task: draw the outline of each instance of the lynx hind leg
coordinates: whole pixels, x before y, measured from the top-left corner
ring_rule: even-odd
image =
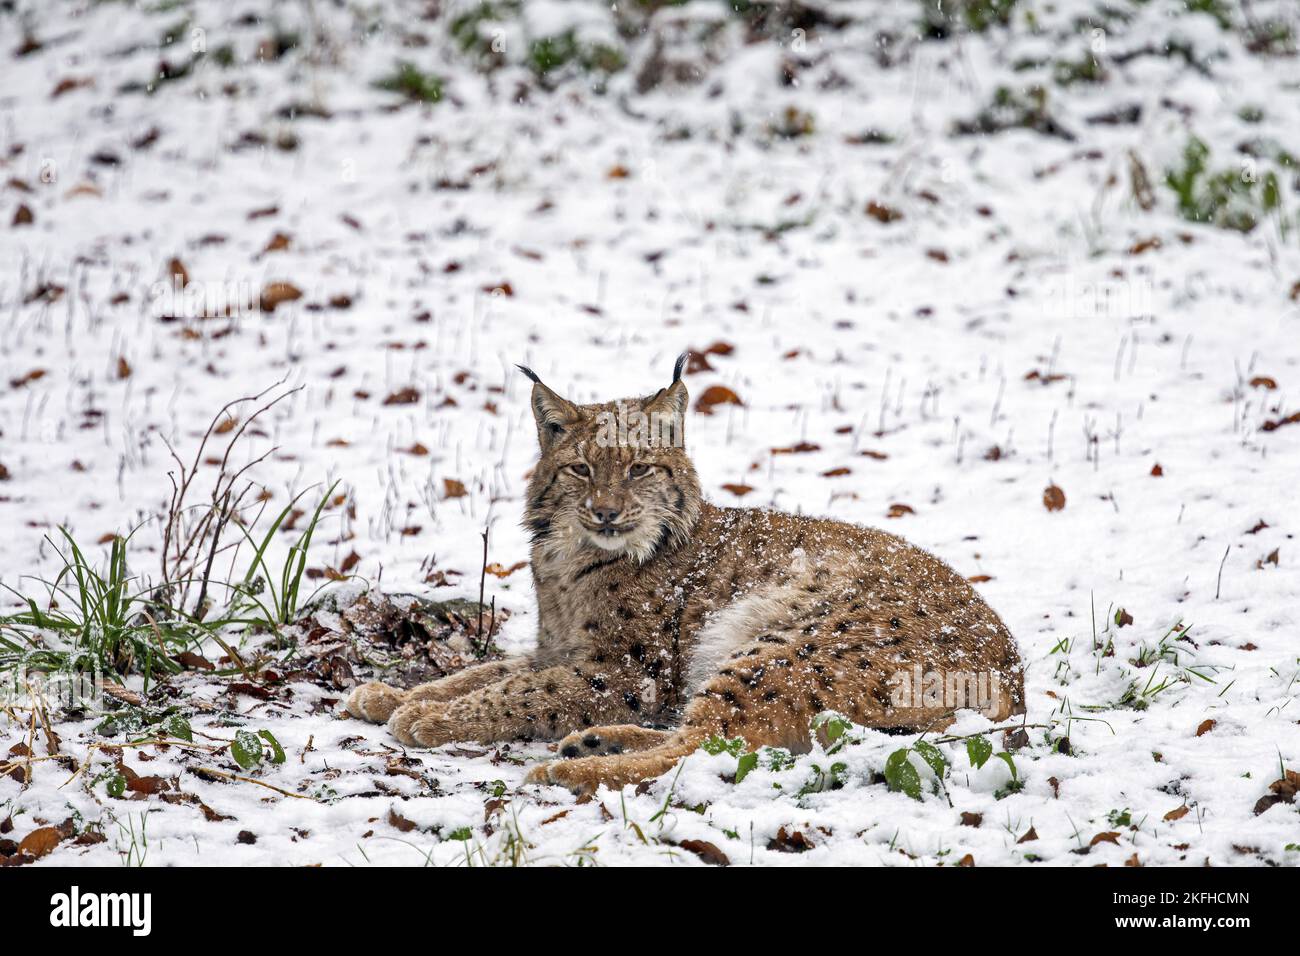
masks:
[[[353,717],[375,723],[386,723],[394,712],[404,704],[416,701],[449,701],[496,682],[528,666],[525,659],[493,662],[469,667],[447,677],[406,690],[377,682],[369,682],[354,689],[347,702],[346,708]]]
[[[346,708],[353,717],[373,723],[385,723],[396,709],[406,702],[408,692],[379,682],[369,682],[355,688],[346,703]]]
[[[409,691],[406,701],[450,701],[498,682],[528,668],[527,659],[519,659],[497,661],[471,666],[438,680],[417,686]]]
[[[635,725],[626,724],[596,727],[573,732],[559,742],[557,752],[561,758],[569,759],[635,752],[647,750],[666,742],[673,736],[673,732],[646,728]]]

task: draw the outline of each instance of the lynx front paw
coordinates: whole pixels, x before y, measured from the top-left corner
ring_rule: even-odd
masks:
[[[393,711],[388,721],[388,729],[405,746],[436,747],[467,736],[462,733],[457,736],[453,723],[447,717],[444,703],[431,701],[417,701],[401,705]]]
[[[375,723],[385,723],[397,708],[401,706],[406,698],[406,692],[378,682],[370,682],[356,688],[347,701],[346,708],[353,717]]]
[[[525,783],[545,786],[554,785],[567,787],[576,795],[581,796],[593,792],[600,782],[581,770],[576,774],[571,771],[579,764],[587,764],[591,761],[574,761],[556,760],[546,762],[533,767],[525,777]]]
[[[565,760],[554,760],[534,767],[525,778],[525,783],[562,786],[581,797],[591,794],[603,785],[614,791],[667,772],[675,764],[677,754],[665,755],[616,755]]]

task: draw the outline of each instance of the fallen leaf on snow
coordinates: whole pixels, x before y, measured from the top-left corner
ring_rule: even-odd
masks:
[[[387,819],[390,825],[401,832],[406,833],[416,829],[416,824],[398,813],[395,809],[390,808]]]
[[[263,288],[260,298],[260,307],[262,312],[274,312],[279,305],[300,299],[303,294],[301,290],[291,283],[287,282],[273,282],[268,284]]]
[[[18,854],[26,854],[35,859],[39,859],[49,854],[58,844],[61,840],[61,834],[57,828],[50,826],[45,826],[32,831],[26,835],[19,845]]]
[[[683,840],[677,845],[682,849],[686,850],[694,854],[707,864],[718,866],[730,866],[730,861],[726,854],[714,844],[706,841],[698,840]]]
[[[420,397],[420,392],[413,387],[406,387],[389,394],[383,401],[384,406],[389,406],[413,404],[419,401]]]
[[[711,415],[715,406],[723,404],[731,404],[743,407],[743,402],[735,392],[725,386],[715,385],[706,389],[697,399],[695,409],[698,413]]]
[[[794,853],[805,852],[814,848],[814,844],[806,838],[801,831],[789,832],[784,826],[779,828],[777,835],[768,842],[767,849],[779,852]]]
[[[1256,804],[1253,811],[1255,815],[1259,815],[1278,803],[1294,803],[1297,794],[1300,790],[1300,774],[1295,771],[1287,770],[1283,776],[1269,785],[1270,793],[1261,798]]]
[[[1053,484],[1044,490],[1043,495],[1043,502],[1044,506],[1049,512],[1053,512],[1063,510],[1066,505],[1066,498],[1065,494],[1061,488]]]
[[[821,450],[821,446],[807,441],[801,441],[793,446],[773,447],[771,450],[771,454],[778,455],[808,453],[816,452]]]
[[[893,223],[904,218],[903,212],[874,200],[867,202],[865,209],[865,214],[883,224]]]

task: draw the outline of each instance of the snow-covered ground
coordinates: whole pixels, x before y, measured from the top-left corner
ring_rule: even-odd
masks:
[[[911,740],[862,731],[859,743],[732,783],[736,758],[699,752],[655,784],[578,803],[566,791],[520,786],[543,744],[398,753],[386,731],[343,716],[340,691],[304,681],[252,698],[199,671],[171,679],[200,743],[218,747],[240,728],[271,731],[288,759],[247,774],[224,753],[128,747],[121,760],[138,775],[172,781],[155,793],[108,794],[96,718],[55,724],[62,756],[0,778],[0,840],[74,821],[42,864],[161,864],[702,863],[681,841],[710,842],[734,864],[1297,865],[1300,813],[1291,802],[1253,812],[1283,771],[1300,769],[1300,589],[1296,486],[1300,465],[1300,193],[1300,60],[1285,42],[1250,51],[1251,24],[1272,16],[1300,31],[1294,5],[1073,0],[1015,3],[1008,26],[921,41],[921,2],[779,5],[761,30],[720,2],[615,12],[593,3],[498,4],[498,19],[458,20],[477,3],[25,2],[0,18],[0,582],[30,594],[60,566],[45,538],[65,526],[86,546],[146,522],[130,542],[132,571],[153,573],[173,467],[163,438],[186,458],[221,405],[277,384],[294,389],[243,440],[274,508],[311,485],[339,481],[348,504],[327,512],[310,558],[394,590],[477,599],[483,528],[490,525],[490,559],[506,569],[527,558],[520,499],[536,450],[520,361],[579,402],[647,392],[666,384],[677,352],[713,348],[687,383],[695,395],[722,384],[741,399],[690,418],[686,438],[710,498],[886,526],[950,560],[1005,618],[1025,657],[1031,725],[1014,767],[996,759],[973,771],[962,743],[950,744],[947,791],[915,800],[877,781],[887,755]],[[1248,233],[1188,220],[1165,176],[1183,169],[1194,136],[1261,221]],[[533,640],[527,568],[489,580],[511,649]],[[570,26],[581,51],[623,50],[621,70],[558,66],[543,84],[527,63]],[[436,103],[374,86],[403,60],[442,80]],[[46,736],[17,709],[0,717],[0,756],[18,744],[50,757]],[[242,308],[279,282],[303,293],[267,312]],[[980,115],[1035,127],[967,131]],[[293,795],[197,772],[200,766],[248,777]],[[949,732],[973,733],[988,726],[972,715]],[[841,787],[816,786],[836,761]],[[1266,208],[1271,173],[1281,208]]]

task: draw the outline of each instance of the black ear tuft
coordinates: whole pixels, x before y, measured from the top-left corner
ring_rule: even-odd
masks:
[[[674,366],[673,379],[674,383],[680,381],[683,370],[688,360],[689,352],[683,352],[678,357]]]
[[[538,375],[529,368],[522,365],[515,366],[528,377],[533,382],[537,384],[542,384],[541,380]]]

